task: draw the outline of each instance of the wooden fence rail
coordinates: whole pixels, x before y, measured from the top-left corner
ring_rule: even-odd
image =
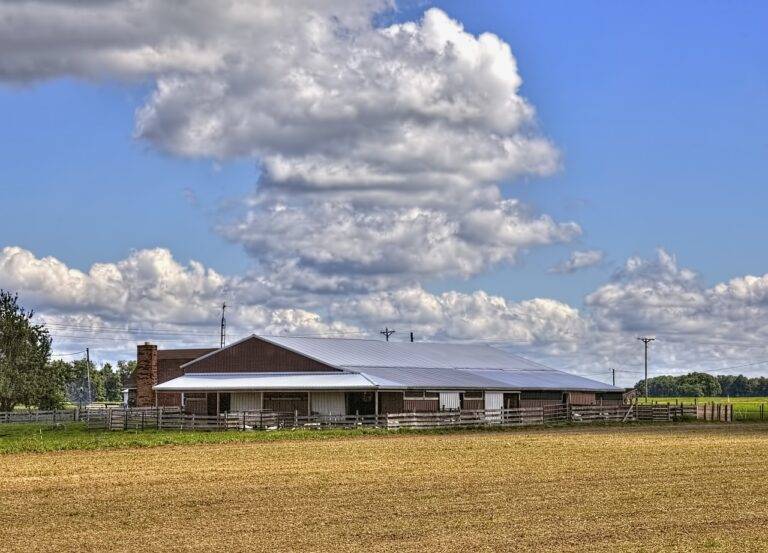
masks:
[[[207,416],[183,413],[179,408],[114,409],[87,409],[83,415],[89,429],[132,430],[161,429],[222,431],[227,430],[251,430],[352,428],[375,427],[393,429],[424,429],[490,427],[508,427],[568,423],[625,422],[645,421],[650,422],[667,422],[689,420],[713,420],[731,422],[733,415],[732,405],[711,406],[655,405],[641,405],[581,406],[564,404],[530,408],[401,413],[381,415],[301,415],[297,412],[251,411],[225,413]]]
[[[51,423],[55,424],[60,423],[73,422],[79,420],[79,413],[77,409],[71,410],[57,410],[43,411],[37,410],[0,412],[0,424],[7,423]]]

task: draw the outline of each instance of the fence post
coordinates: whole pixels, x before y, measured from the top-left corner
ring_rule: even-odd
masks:
[[[298,411],[297,408],[294,412],[294,428],[298,428]]]
[[[242,425],[241,427],[242,431],[245,431],[246,427],[245,415],[245,411],[244,410],[241,414],[242,420]]]
[[[142,411],[141,422],[141,429],[143,432],[145,425],[145,413],[146,412]]]
[[[128,428],[128,412],[129,411],[125,410],[123,412],[123,426],[124,430],[127,430]]]

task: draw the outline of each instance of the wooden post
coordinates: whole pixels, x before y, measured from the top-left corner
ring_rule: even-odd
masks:
[[[294,414],[294,428],[298,428],[298,411],[299,410],[295,409]]]
[[[307,415],[310,416],[311,416],[312,412],[311,403],[311,393],[309,390],[307,393]]]
[[[217,391],[216,396],[216,414],[218,418],[218,416],[220,412],[220,392]]]
[[[378,421],[379,411],[379,393],[378,388],[375,392],[375,420]]]

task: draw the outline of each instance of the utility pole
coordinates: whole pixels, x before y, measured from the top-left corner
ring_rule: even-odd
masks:
[[[612,376],[612,385],[615,386],[616,384],[616,370],[615,368],[611,368]]]
[[[644,362],[645,369],[644,388],[645,402],[648,403],[648,351],[649,343],[655,340],[655,338],[643,337],[636,338],[644,343],[645,363]]]
[[[225,346],[226,334],[226,322],[225,315],[226,303],[223,303],[222,306],[221,318],[220,335],[220,348],[223,348]]]
[[[385,330],[381,331],[380,330],[380,334],[384,335],[387,342],[389,341],[389,337],[396,332],[393,328],[391,331],[388,327],[385,327]]]
[[[87,395],[87,399],[86,408],[90,404],[92,399],[91,392],[91,384],[90,365],[89,348],[86,348],[86,365],[87,387],[88,388]]]
[[[412,330],[410,333],[410,342],[414,342],[414,333]]]

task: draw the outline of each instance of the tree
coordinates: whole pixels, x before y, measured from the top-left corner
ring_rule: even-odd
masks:
[[[110,363],[105,363],[102,367],[101,372],[104,381],[105,397],[106,401],[121,401],[123,388],[121,376],[118,368],[118,371],[114,371]]]
[[[77,403],[87,403],[90,401],[106,401],[106,397],[105,378],[103,372],[97,369],[93,361],[88,362],[85,358],[72,362],[73,372],[73,378],[70,382],[68,388],[68,395],[71,401]],[[90,372],[90,394],[88,387],[88,375]]]
[[[39,397],[36,404],[39,409],[48,410],[61,409],[65,407],[67,400],[67,388],[68,384],[74,377],[73,368],[71,364],[61,360],[56,360],[49,363],[47,370],[47,377],[40,382],[41,387]]]
[[[117,372],[119,376],[121,385],[121,389],[127,388],[130,380],[136,369],[137,362],[134,360],[127,361],[123,360],[119,360],[117,363]]]
[[[0,411],[11,411],[17,404],[38,405],[56,397],[57,372],[60,368],[49,363],[51,348],[51,338],[44,325],[32,323],[33,311],[26,311],[18,302],[18,296],[0,288]]]

